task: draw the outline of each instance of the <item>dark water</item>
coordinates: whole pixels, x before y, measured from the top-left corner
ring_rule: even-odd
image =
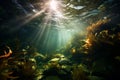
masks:
[[[120,0],[0,0],[0,80],[119,80],[120,78],[120,68],[119,70],[120,64],[120,56],[119,52],[120,46],[120,10],[119,12],[120,6]]]

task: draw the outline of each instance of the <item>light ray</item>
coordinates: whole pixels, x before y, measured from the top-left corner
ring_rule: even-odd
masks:
[[[67,43],[71,40],[72,36],[77,32],[74,31],[78,31],[78,27],[77,29],[76,26],[80,25],[74,21],[68,20],[70,19],[66,16],[64,16],[64,12],[62,12],[62,10],[59,4],[57,3],[61,1],[54,0],[50,0],[50,1],[45,3],[45,5],[42,9],[42,10],[37,13],[30,18],[29,18],[27,22],[28,22],[34,18],[35,18],[42,15],[42,13],[45,14],[43,19],[40,22],[40,26],[39,24],[40,29],[36,34],[34,37],[33,35],[34,39],[34,40],[32,39],[37,45],[41,50],[46,52],[51,53],[51,51],[56,51],[61,49],[66,46]]]

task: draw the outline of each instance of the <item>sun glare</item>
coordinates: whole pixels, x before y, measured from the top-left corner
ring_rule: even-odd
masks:
[[[57,2],[55,0],[51,0],[50,3],[50,9],[56,11],[58,6]]]

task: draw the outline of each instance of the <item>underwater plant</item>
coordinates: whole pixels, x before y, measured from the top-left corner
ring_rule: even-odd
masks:
[[[117,72],[119,72],[120,63],[115,58],[119,56],[120,56],[119,51],[120,45],[119,47],[120,43],[119,35],[120,31],[120,26],[118,24],[114,24],[110,21],[112,20],[106,19],[102,19],[104,20],[100,20],[88,27],[88,32],[87,36],[86,43],[84,46],[86,53],[87,51],[88,56],[87,56],[89,60],[87,65],[88,65],[89,69],[91,69],[92,73],[92,75],[96,75],[102,77],[103,77],[108,80],[109,79],[114,79],[115,77],[115,79],[119,78]],[[114,75],[112,76],[109,75]]]
[[[73,66],[72,75],[72,80],[89,80],[87,75],[86,74],[85,70],[86,70],[84,66],[82,64],[78,65],[77,66],[75,65]]]
[[[33,80],[37,79],[41,72],[40,72],[36,63],[35,57],[36,57],[36,53],[37,53],[34,49],[30,49],[28,52],[28,50],[23,51],[19,49],[13,51],[9,48],[11,47],[6,46],[2,46],[4,45],[0,46],[0,80],[9,80],[7,79],[12,80]],[[31,51],[30,55],[29,52],[30,50]],[[35,56],[33,56],[34,54]]]
[[[1,46],[0,47],[1,49],[0,50],[1,54],[0,52],[0,58],[5,58],[9,57],[12,53],[12,51],[9,46],[3,45]]]
[[[0,79],[3,80],[14,79],[18,78],[18,76],[14,76],[12,75],[13,71],[11,71],[11,66],[9,64],[9,60],[12,53],[12,51],[9,46],[3,45],[1,46],[0,47]]]

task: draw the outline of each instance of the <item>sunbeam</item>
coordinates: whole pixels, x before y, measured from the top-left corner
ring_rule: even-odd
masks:
[[[59,1],[55,0],[48,0],[43,2],[42,7],[40,4],[40,10],[36,10],[36,12],[35,13],[30,15],[30,16],[25,17],[26,20],[21,24],[18,26],[21,26],[31,22],[33,20],[37,19],[39,20],[37,20],[38,26],[37,24],[38,29],[37,27],[38,30],[31,35],[30,38],[30,39],[33,44],[34,42],[37,47],[40,47],[40,50],[42,50],[47,53],[53,52],[57,50],[59,50],[64,47],[66,46],[73,36],[75,34],[80,31],[83,32],[81,27],[81,29],[77,28],[82,24],[80,22],[79,24],[79,19],[76,23],[76,19],[70,19],[69,16],[65,16],[65,14],[62,8],[65,8],[61,6],[64,4],[62,2],[58,0]],[[42,16],[42,19],[39,19],[37,18],[41,18]]]
[[[74,19],[69,19],[69,17],[65,16],[64,17],[64,12],[62,11],[62,7],[58,4],[63,4],[59,1],[53,0],[48,1],[50,2],[45,3],[43,10],[43,12],[39,11],[36,15],[33,15],[30,20],[34,18],[36,16],[38,17],[42,15],[42,14],[46,14],[45,15],[41,22],[40,20],[39,27],[39,31],[33,35],[32,41],[39,47],[40,47],[40,50],[42,50],[46,53],[51,53],[55,51],[59,50],[66,46],[73,36],[75,34],[80,31],[83,32],[81,27],[81,31],[78,27],[82,24],[80,23]]]

